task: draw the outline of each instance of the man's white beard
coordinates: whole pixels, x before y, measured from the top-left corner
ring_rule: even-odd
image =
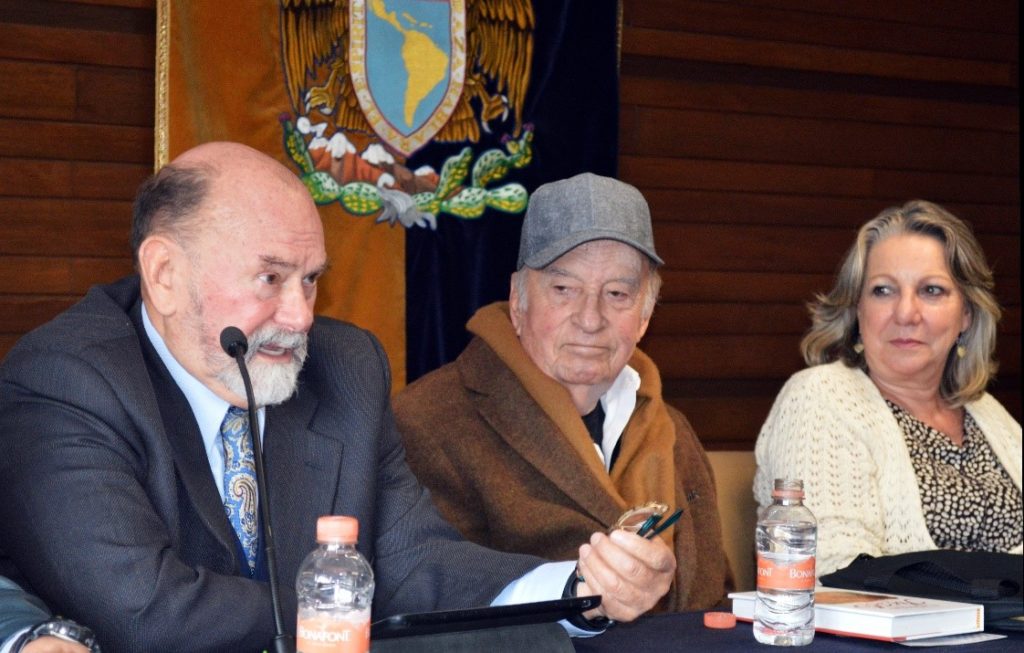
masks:
[[[254,399],[257,407],[279,404],[291,397],[297,389],[297,379],[308,353],[308,339],[306,334],[278,329],[269,325],[259,329],[249,338],[248,349],[245,358],[253,388]],[[240,397],[246,397],[244,383],[236,362],[232,359],[217,375],[219,381],[227,387],[231,392]],[[271,363],[255,357],[261,347],[268,344],[277,349],[291,350],[291,360],[285,363]]]

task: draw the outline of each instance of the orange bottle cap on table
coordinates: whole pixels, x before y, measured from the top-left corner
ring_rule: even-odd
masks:
[[[736,619],[735,615],[729,612],[716,611],[704,612],[703,618],[705,627],[717,629],[728,629],[736,626]]]

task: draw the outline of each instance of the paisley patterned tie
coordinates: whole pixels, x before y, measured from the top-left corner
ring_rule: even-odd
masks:
[[[255,567],[258,535],[257,522],[257,486],[255,472],[255,463],[247,410],[230,406],[220,428],[224,450],[224,471],[223,482],[225,511],[238,537],[248,562],[251,573]]]

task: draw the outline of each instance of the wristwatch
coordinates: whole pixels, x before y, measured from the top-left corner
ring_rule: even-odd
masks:
[[[11,649],[12,653],[19,653],[28,643],[45,636],[55,637],[84,646],[92,653],[102,653],[92,630],[69,619],[58,617],[39,624],[33,627],[18,640]]]

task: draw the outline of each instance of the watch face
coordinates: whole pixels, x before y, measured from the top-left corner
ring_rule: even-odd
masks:
[[[32,640],[45,636],[51,636],[80,644],[90,649],[91,653],[99,653],[100,649],[96,643],[94,635],[90,629],[73,621],[64,619],[54,619],[38,625],[32,629]]]

